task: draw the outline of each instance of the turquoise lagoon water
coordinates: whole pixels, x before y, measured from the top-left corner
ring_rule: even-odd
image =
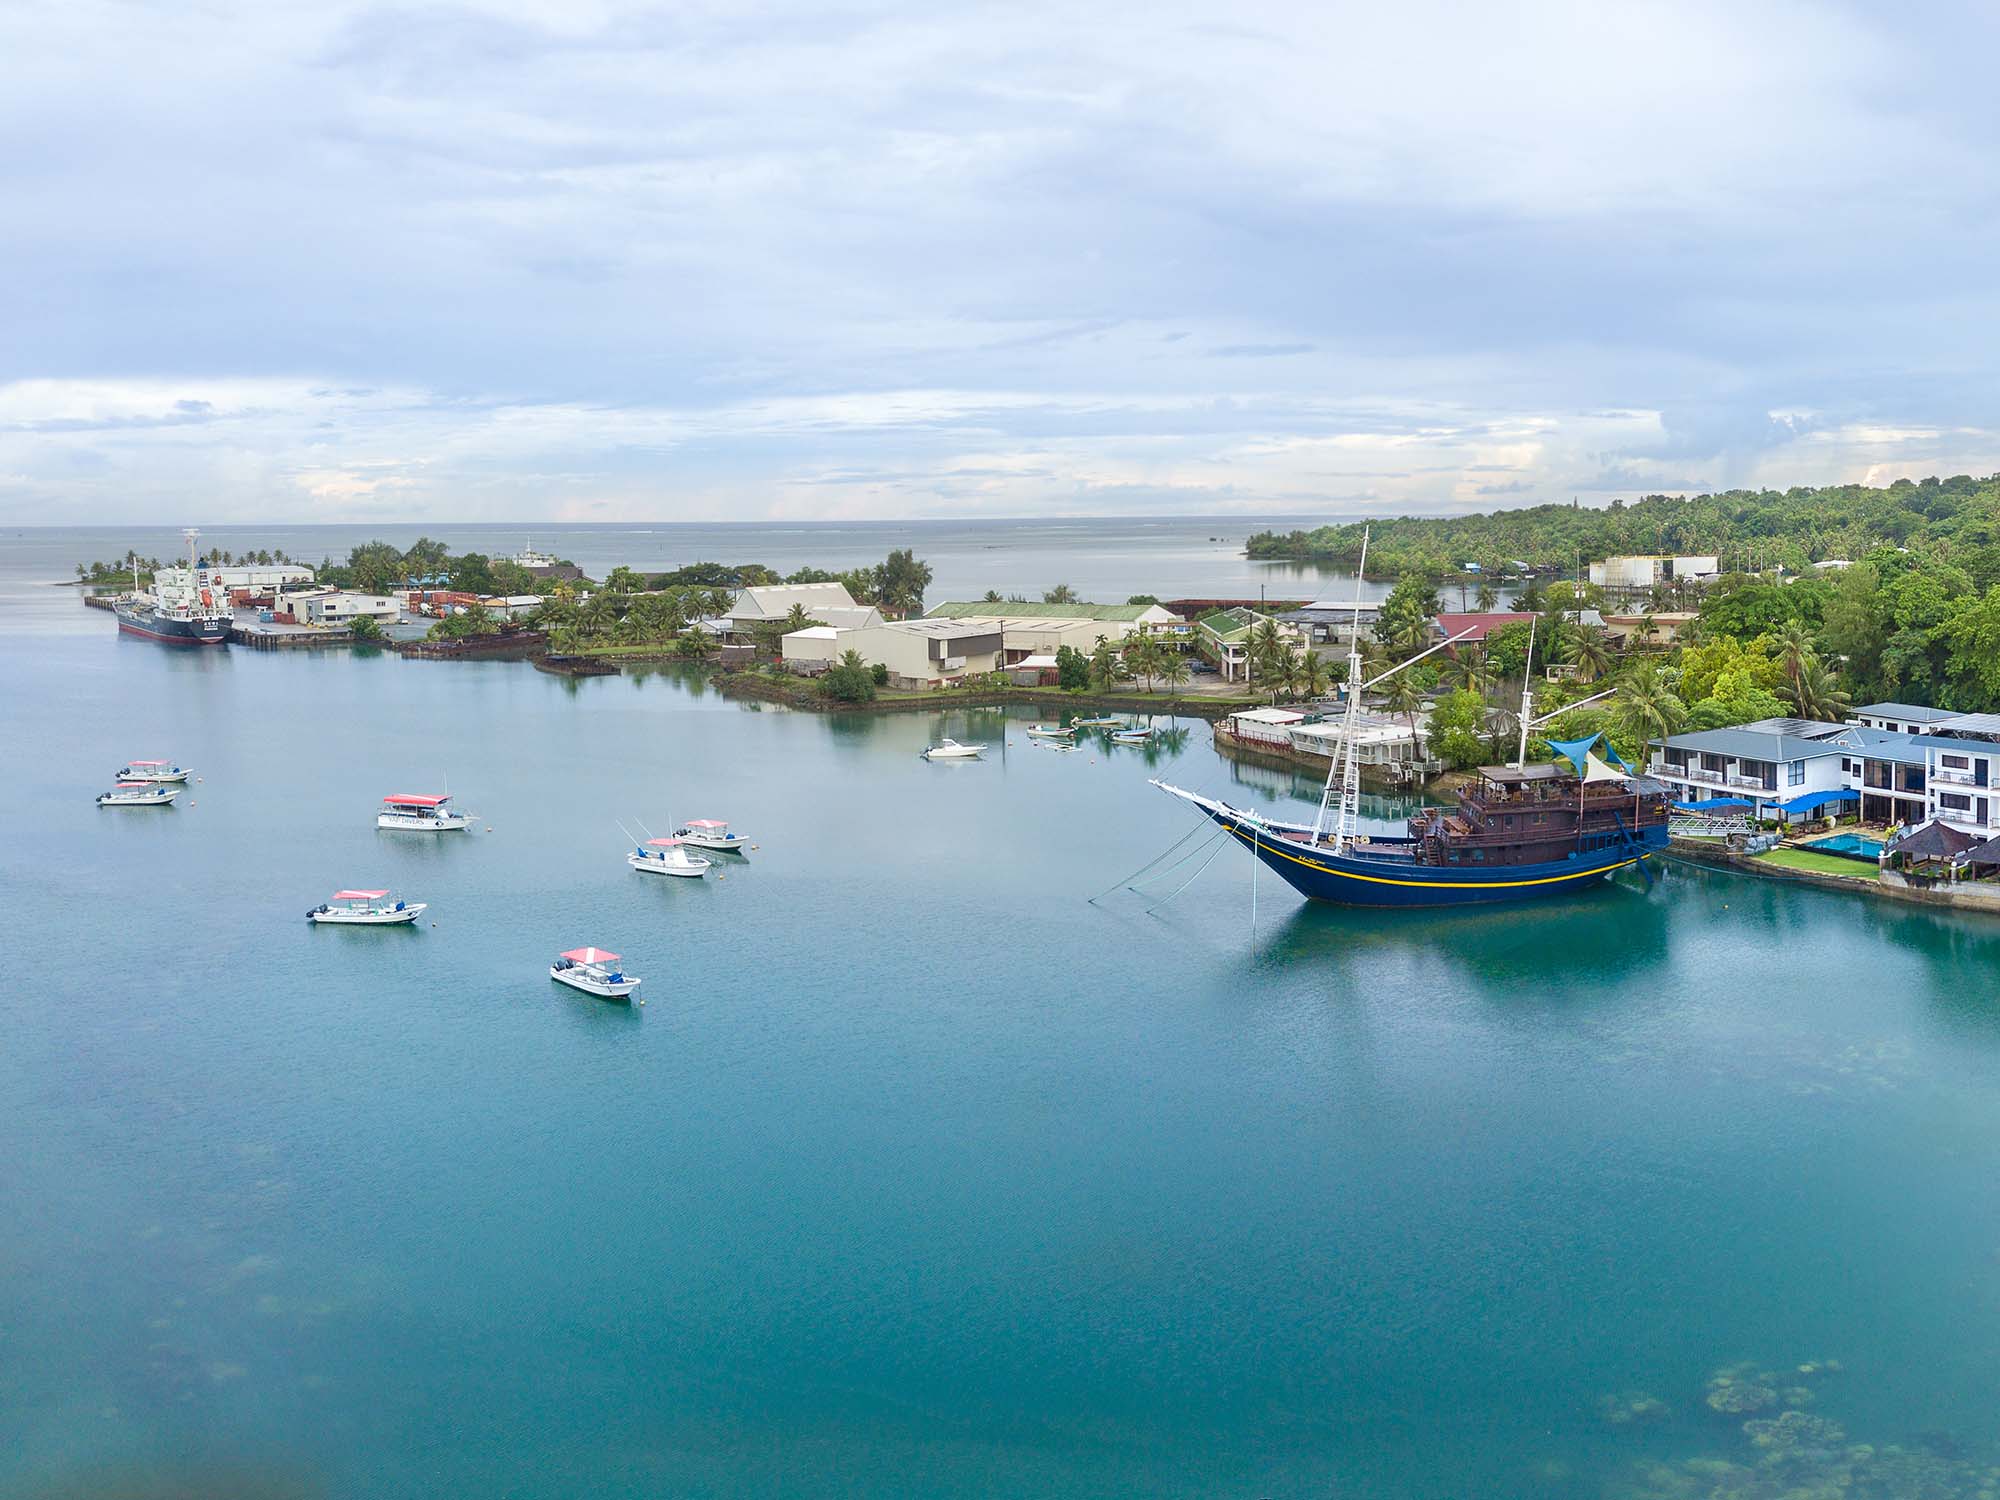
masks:
[[[1306,805],[1307,785],[1217,759],[1203,727],[1155,752],[1039,750],[1002,713],[828,718],[727,703],[672,675],[563,681],[514,664],[424,664],[361,655],[181,654],[117,638],[97,616],[0,654],[11,758],[0,859],[10,972],[0,1002],[0,1494],[92,1494],[164,1474],[322,1496],[855,1495],[1585,1496],[1615,1492],[1641,1459],[1749,1452],[1701,1394],[1718,1365],[1839,1359],[1818,1408],[1876,1444],[1936,1430],[1985,1452],[2000,1368],[2000,925],[1680,868],[1555,905],[1459,915],[1310,911],[1231,849],[1157,914],[1129,890],[1087,902],[1192,826],[1146,779],[1160,773],[1264,806]],[[660,881],[627,871],[619,826],[727,816],[761,846],[721,881]],[[356,882],[431,902],[435,926],[376,932],[309,929],[306,907]],[[126,756],[174,756],[203,778],[172,811],[100,812],[90,800]],[[447,779],[480,831],[429,842],[373,830],[375,799]],[[551,985],[548,958],[584,941],[620,950],[650,1003],[624,1011]],[[1608,1425],[1598,1398],[1644,1390],[1673,1408],[1663,1422]],[[939,732],[997,746],[983,764],[928,766],[916,753]]]

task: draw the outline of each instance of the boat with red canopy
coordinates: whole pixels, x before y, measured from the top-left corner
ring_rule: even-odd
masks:
[[[169,804],[180,795],[181,788],[143,781],[120,780],[112,790],[102,793],[95,799],[98,806],[163,806]]]
[[[450,808],[450,794],[396,794],[385,797],[377,819],[377,828],[404,831],[436,832],[464,830],[469,827],[474,815]]]
[[[307,912],[308,921],[317,924],[342,925],[397,925],[413,923],[427,907],[426,903],[389,902],[389,890],[343,889],[335,893],[329,902]]]
[[[712,819],[698,819],[689,821],[675,832],[675,837],[687,844],[706,850],[742,854],[749,848],[749,842],[744,836],[731,832],[726,822]]]
[[[189,779],[190,771],[160,760],[132,760],[116,774],[114,779],[123,782],[137,782],[162,784],[184,783]]]
[[[618,966],[620,957],[617,953],[592,946],[585,946],[562,953],[550,968],[550,976],[553,980],[604,999],[618,1001],[628,1000],[641,982],[639,978],[624,974]]]

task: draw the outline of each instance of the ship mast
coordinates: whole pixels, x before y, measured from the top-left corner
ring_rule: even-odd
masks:
[[[1518,770],[1524,767],[1531,715],[1530,685],[1532,680],[1532,663],[1535,632],[1539,617],[1532,619],[1525,662],[1519,722],[1520,728],[1518,750],[1514,768]]]
[[[1364,538],[1356,577],[1347,672],[1347,694],[1341,743],[1329,765],[1329,770],[1313,832],[1313,842],[1316,846],[1322,837],[1337,771],[1341,778],[1341,802],[1335,825],[1334,850],[1337,854],[1345,848],[1358,808],[1358,765],[1354,762],[1352,746],[1356,728],[1356,713],[1361,690],[1360,616],[1363,605],[1361,597],[1371,530],[1364,526]]]

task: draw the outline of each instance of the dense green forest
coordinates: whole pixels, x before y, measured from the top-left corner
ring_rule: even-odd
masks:
[[[1860,486],[1729,492],[1689,497],[1655,495],[1602,508],[1553,505],[1464,516],[1406,517],[1371,522],[1368,569],[1372,576],[1451,577],[1473,563],[1486,572],[1505,572],[1518,563],[1536,571],[1562,571],[1612,555],[1667,552],[1720,555],[1725,570],[1758,571],[1780,566],[1795,571],[1828,559],[1858,560],[1877,548],[1907,546],[1962,567],[1981,587],[2000,580],[2000,475],[1982,479],[1963,476],[1899,481],[1883,489]],[[1250,537],[1246,550],[1251,558],[1315,560],[1354,567],[1360,559],[1363,525],[1357,523],[1286,533],[1263,532]]]

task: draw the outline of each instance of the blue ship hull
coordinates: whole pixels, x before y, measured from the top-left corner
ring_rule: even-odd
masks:
[[[1375,840],[1383,854],[1334,854],[1327,847],[1276,837],[1270,827],[1223,807],[1204,805],[1202,810],[1302,895],[1314,900],[1352,906],[1381,907],[1430,907],[1528,900],[1577,892],[1666,848],[1668,839],[1664,827],[1590,835],[1582,848],[1561,859],[1533,864],[1488,866],[1427,866],[1387,853],[1404,840]]]

